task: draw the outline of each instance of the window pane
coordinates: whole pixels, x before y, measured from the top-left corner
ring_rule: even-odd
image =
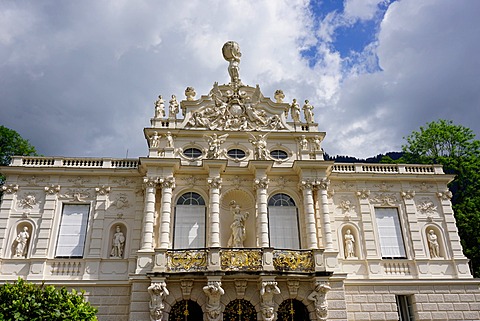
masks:
[[[387,258],[391,257],[394,258],[405,258],[405,251],[401,229],[401,226],[399,221],[398,212],[396,208],[375,208],[376,219],[380,241],[381,251],[382,257]]]
[[[205,206],[199,205],[177,205],[175,212],[174,241],[174,248],[178,249],[191,248],[201,248],[205,247]]]
[[[268,205],[269,232],[270,236],[270,246],[275,248],[292,249],[299,249],[300,247],[298,222],[297,213],[297,209],[293,200],[289,195],[279,193],[270,198]]]
[[[282,160],[288,158],[288,153],[282,150],[272,150],[270,153],[270,155],[272,158]]]
[[[241,159],[245,158],[246,154],[243,150],[239,149],[232,149],[228,150],[227,154],[230,158],[237,159]]]
[[[196,148],[187,148],[189,149],[185,149],[183,153],[186,157],[193,158],[200,158],[198,157],[202,156],[202,151]]]
[[[63,206],[63,210],[57,243],[56,254],[57,257],[82,257],[83,255],[84,246],[86,235],[89,209],[89,205],[66,204]]]

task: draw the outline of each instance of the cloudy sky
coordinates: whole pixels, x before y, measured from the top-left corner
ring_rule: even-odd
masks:
[[[265,96],[273,97],[275,89],[283,89],[289,103],[294,97],[301,101],[308,99],[315,107],[315,116],[321,131],[327,132],[323,147],[331,155],[349,155],[363,158],[400,149],[406,136],[428,122],[442,118],[472,128],[480,139],[480,1],[468,0],[347,0],[221,1],[215,0],[155,1],[125,0],[97,1],[15,1],[1,0],[0,5],[0,124],[15,130],[37,147],[39,153],[51,156],[126,157],[136,157],[148,155],[142,129],[148,126],[154,110],[153,103],[158,95],[182,97],[186,86],[194,86],[198,95],[207,94],[214,82],[228,83],[227,62],[222,58],[221,47],[228,40],[238,41],[242,51],[240,74],[243,82],[252,86],[259,84]]]

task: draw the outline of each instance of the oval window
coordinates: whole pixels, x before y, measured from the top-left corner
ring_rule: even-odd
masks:
[[[184,155],[189,158],[199,158],[203,154],[201,150],[196,148],[187,148],[189,149],[185,149],[183,152]]]
[[[288,158],[288,153],[282,150],[272,150],[271,152],[270,150],[270,155],[272,158],[282,160]]]
[[[245,158],[246,154],[245,151],[244,151],[240,149],[229,149],[227,153],[228,157],[232,158],[233,159],[241,159]]]

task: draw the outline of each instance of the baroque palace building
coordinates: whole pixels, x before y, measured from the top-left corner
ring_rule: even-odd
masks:
[[[343,164],[325,160],[321,145],[325,135],[314,121],[313,108],[308,101],[286,103],[281,89],[274,93],[275,101],[263,96],[258,85],[254,87],[243,84],[239,75],[240,52],[237,42],[226,42],[221,51],[228,62],[229,84],[215,84],[209,93],[198,98],[193,88],[187,87],[183,101],[174,96],[165,103],[161,96],[155,103],[155,114],[144,132],[148,145],[148,156],[137,159],[43,157],[14,157],[10,165],[0,169],[7,176],[0,208],[0,282],[11,282],[21,277],[29,281],[85,290],[89,301],[99,308],[98,320],[209,320],[266,320],[479,320],[480,301],[479,280],[473,279],[459,240],[447,185],[453,178],[438,165],[367,164]]]

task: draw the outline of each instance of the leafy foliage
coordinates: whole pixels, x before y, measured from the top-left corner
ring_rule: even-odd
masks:
[[[480,141],[475,139],[475,135],[471,129],[460,125],[456,125],[446,120],[439,120],[435,122],[427,123],[426,127],[420,127],[420,131],[415,131],[406,138],[407,144],[403,146],[404,155],[400,161],[410,163],[433,163],[442,164],[446,173],[455,174],[455,179],[448,185],[453,194],[452,203],[465,255],[470,258],[474,276],[480,278],[480,157]]]
[[[68,292],[66,288],[57,289],[51,285],[38,285],[31,283],[27,283],[23,279],[19,278],[15,283],[7,283],[0,287],[0,321],[7,320],[27,321],[45,320],[58,321],[63,320],[72,321],[81,320],[92,321],[97,320],[96,315],[97,309],[85,301],[83,292],[79,293],[74,290]]]

